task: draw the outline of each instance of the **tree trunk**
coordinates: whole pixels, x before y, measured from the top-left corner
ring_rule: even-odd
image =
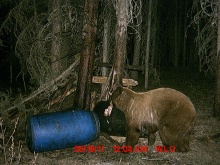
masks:
[[[151,39],[153,40],[152,47],[152,51],[151,55],[152,53],[151,62],[151,68],[156,71],[157,66],[159,69],[160,65],[160,58],[159,54],[161,53],[158,52],[159,44],[159,34],[158,36],[159,25],[158,20],[159,14],[158,7],[159,9],[159,4],[158,0],[155,0],[152,2],[154,7],[153,9],[153,13],[152,18],[154,20],[153,27],[152,25],[153,30],[152,35],[155,36]]]
[[[104,26],[103,43],[103,58],[102,62],[105,63],[109,62],[108,61],[109,53],[109,45],[108,47],[109,43],[110,35],[111,21],[110,7],[108,6],[107,5],[106,0],[105,2],[105,7],[106,5],[105,11],[104,22]],[[107,72],[108,69],[106,67],[102,67],[102,75],[103,77],[107,76],[108,73]],[[105,85],[103,83],[102,85],[102,93],[103,93],[105,89]]]
[[[52,2],[52,12],[56,13],[54,14],[53,15],[52,33],[53,35],[51,49],[51,67],[53,72],[55,76],[59,75],[61,68],[60,58],[61,52],[61,0],[55,0],[53,1]]]
[[[138,27],[137,28],[137,32],[135,33],[134,46],[134,50],[133,61],[132,65],[138,66],[139,65],[140,53],[141,44],[142,28],[142,23],[141,21],[142,19],[141,10],[137,18],[137,23]],[[131,77],[136,80],[138,79],[138,71],[132,71],[131,73]],[[141,5],[140,8],[142,7]]]
[[[156,32],[158,27],[157,26],[157,8],[158,4],[157,0],[155,0],[151,3],[153,4],[151,5],[155,7],[151,10],[153,10],[152,21],[153,21],[152,26],[152,49],[150,65],[151,66],[151,70],[154,70],[155,65],[155,61],[157,60],[155,53],[157,53],[156,48],[157,48],[156,44],[157,40],[157,37]]]
[[[94,59],[95,49],[95,43],[97,27],[97,13],[98,1],[96,0],[86,0],[85,5],[85,23],[83,29],[83,37],[84,43],[80,59],[80,65],[78,77],[77,87],[74,104],[74,107],[82,109],[90,109],[91,91],[92,76],[93,70]]]
[[[175,17],[175,45],[174,43],[175,47],[174,60],[174,66],[177,67],[178,67],[179,53],[178,48],[179,50],[178,43],[178,35],[179,37],[178,30],[178,11],[179,13],[178,8],[178,2],[179,2],[181,1],[177,0],[175,2],[175,14],[176,12]]]
[[[220,4],[218,4],[218,23],[217,40],[217,59],[216,63],[217,67],[216,68],[216,85],[215,96],[214,103],[213,112],[213,116],[216,117],[220,118],[220,15],[219,17],[220,11]]]
[[[184,35],[183,49],[183,55],[182,58],[183,56],[182,63],[182,67],[185,68],[186,66],[186,41],[187,37],[186,39],[187,25],[187,1],[185,1],[184,8],[184,27],[183,32],[184,30],[184,34],[183,37]]]
[[[148,83],[149,67],[149,58],[150,44],[151,28],[151,22],[152,6],[152,0],[149,0],[149,4],[148,15],[147,32],[147,42],[146,49],[145,64],[145,89],[148,89]]]
[[[114,85],[113,90],[116,86],[121,85],[122,85],[123,71],[124,66],[125,62],[126,48],[127,27],[128,21],[128,1],[117,0],[116,3],[116,14],[117,18],[116,33],[115,37],[116,41],[114,58],[113,71],[114,81]]]

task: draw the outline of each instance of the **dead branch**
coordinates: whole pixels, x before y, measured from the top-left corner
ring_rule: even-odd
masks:
[[[49,102],[48,106],[51,106],[55,104],[56,103],[60,102],[60,101],[65,99],[65,98],[73,93],[76,89],[76,87],[73,87],[73,88],[67,91],[62,95],[61,95],[54,99]]]
[[[99,83],[103,84],[107,82],[108,77],[93,76],[92,82],[95,83]],[[138,82],[132,79],[123,79],[122,82],[123,82],[123,86],[137,86],[138,84]]]
[[[64,99],[68,96],[72,94],[76,89],[76,87],[72,87],[74,88],[70,89],[63,93],[65,94],[61,95],[54,99],[50,101],[48,105],[50,106],[55,104],[56,103],[57,103]],[[108,77],[93,76],[92,81],[93,83],[97,83],[104,84],[107,82],[108,78]],[[121,80],[123,81],[123,86],[129,86],[127,87],[133,86],[137,86],[138,84],[138,82],[132,79],[125,79]]]
[[[78,58],[77,58],[74,63],[70,65],[68,69],[67,69],[61,74],[59,76],[52,80],[48,83],[44,84],[37,89],[37,90],[33,92],[27,97],[22,99],[22,101],[21,101],[15,105],[11,107],[4,111],[6,112],[14,109],[19,106],[28,102],[32,100],[42,93],[45,92],[43,93],[47,92],[47,93],[56,91],[57,90],[57,86],[59,86],[59,81],[64,80],[69,74],[70,76],[71,71],[79,64],[80,59]]]

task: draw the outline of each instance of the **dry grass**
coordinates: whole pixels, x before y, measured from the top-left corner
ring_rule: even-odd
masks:
[[[23,145],[22,150],[18,149],[22,147],[17,147],[15,141],[19,141],[11,137],[17,133],[12,132],[12,136],[7,136],[10,143],[5,143],[5,149],[7,154],[6,159],[3,157],[4,163],[23,164],[56,165],[64,164],[69,165],[110,165],[120,164],[121,165],[130,165],[134,164],[145,165],[145,164],[152,165],[183,164],[208,164],[212,165],[220,164],[219,154],[220,155],[220,137],[214,137],[215,134],[220,133],[220,121],[212,117],[212,112],[213,90],[214,80],[208,80],[192,75],[191,77],[184,75],[178,77],[178,76],[173,75],[173,77],[167,75],[167,77],[162,77],[160,86],[168,86],[181,91],[190,97],[196,108],[198,117],[194,132],[191,138],[191,144],[190,142],[191,151],[187,153],[177,153],[179,152],[171,153],[172,152],[164,153],[165,152],[160,153],[155,151],[155,147],[162,144],[158,135],[155,146],[148,146],[148,152],[134,153],[126,154],[114,152],[113,145],[109,140],[102,136],[97,140],[87,145],[104,146],[104,152],[88,152],[74,153],[72,148],[55,151],[46,152],[35,154],[31,153],[27,148],[27,146],[24,141],[22,141]],[[147,139],[140,139],[138,146],[147,146]],[[4,136],[6,137],[5,129],[1,126]],[[139,85],[138,90],[142,90]]]
[[[15,140],[14,135],[18,124],[19,118],[15,121],[13,130],[9,136],[7,136],[6,132],[6,128],[4,128],[3,123],[3,117],[0,117],[0,138],[1,142],[0,147],[2,154],[2,156],[0,160],[1,164],[19,164],[21,159],[22,143],[20,140],[17,145],[16,143],[15,145]]]

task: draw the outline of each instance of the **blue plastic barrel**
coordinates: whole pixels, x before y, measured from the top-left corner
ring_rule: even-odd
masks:
[[[35,153],[54,150],[68,148],[73,147],[79,145],[84,145],[91,142],[95,140],[99,137],[100,130],[100,126],[98,118],[95,113],[85,110],[67,110],[69,111],[56,112],[31,116],[27,119],[26,126],[27,136],[26,138],[28,147],[31,152],[37,152]]]

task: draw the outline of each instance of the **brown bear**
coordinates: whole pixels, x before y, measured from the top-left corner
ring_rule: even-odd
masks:
[[[126,121],[126,145],[134,147],[138,142],[140,135],[143,133],[147,134],[148,140],[148,145],[154,145],[156,133],[159,129],[160,138],[164,146],[168,147],[171,146],[175,146],[177,151],[184,152],[189,151],[189,136],[193,129],[195,123],[196,117],[196,112],[194,106],[188,97],[182,93],[176,90],[169,88],[160,88],[152,90],[145,92],[138,93],[131,90],[127,88],[119,86],[112,94],[111,99],[113,106],[124,112]]]

